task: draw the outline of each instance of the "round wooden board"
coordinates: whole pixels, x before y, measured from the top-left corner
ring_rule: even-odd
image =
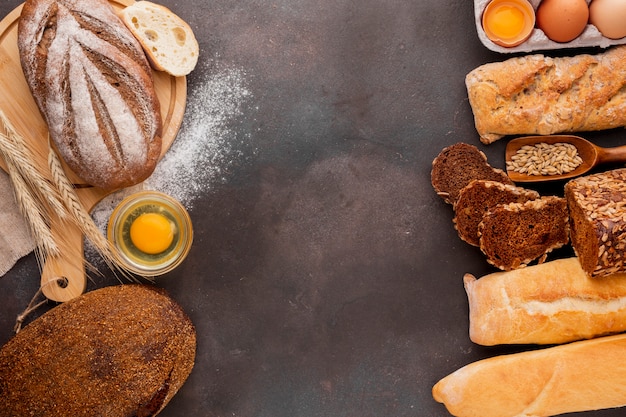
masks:
[[[0,22],[0,92],[0,109],[24,138],[32,147],[36,154],[36,164],[43,167],[47,165],[48,143],[48,130],[31,93],[22,71],[17,44],[17,27],[23,5],[19,5]],[[42,266],[42,290],[47,297],[55,301],[66,301],[82,294],[86,286],[83,252],[82,232],[65,222],[52,218],[53,234],[58,235],[71,250],[63,254],[62,259],[49,260]],[[164,72],[153,71],[155,89],[161,106],[162,122],[162,138],[163,144],[161,156],[165,154],[177,136],[184,114],[187,94],[186,77],[174,77]],[[71,181],[78,186],[77,191],[82,202],[89,211],[110,192],[94,187],[88,186],[66,166],[64,168]],[[135,2],[134,0],[108,0],[117,11]],[[61,275],[69,281],[68,287],[62,288],[55,284],[48,285]],[[6,170],[4,162],[0,157],[0,167]]]

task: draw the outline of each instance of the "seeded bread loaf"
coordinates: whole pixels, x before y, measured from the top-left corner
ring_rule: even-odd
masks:
[[[530,134],[548,135],[554,133],[601,130],[626,126],[626,46],[618,46],[596,55],[584,54],[568,57],[553,58],[538,54],[510,58],[504,61],[485,64],[468,73],[465,81],[477,131],[483,144],[491,143],[507,135]]]
[[[597,277],[626,271],[626,169],[623,168],[577,178],[570,181],[565,185],[565,197],[567,198],[570,215],[571,241],[575,252],[581,263],[583,269],[590,277]]]
[[[591,338],[626,331],[626,274],[615,274],[599,279],[590,279],[582,269],[577,258],[572,257],[551,261],[511,271],[493,273],[477,279],[469,273],[463,278],[469,306],[469,338],[475,343],[488,346],[503,344],[556,344]]]
[[[443,198],[446,203],[454,204],[458,198],[461,189],[468,185],[473,180],[480,179],[491,180],[513,185],[513,183],[504,171],[493,167],[488,163],[486,155],[475,146],[470,144],[460,142],[449,146],[443,149],[432,162],[431,177],[431,183],[437,194]]]
[[[567,202],[563,197],[547,196],[521,203],[515,203],[501,204],[491,208],[483,217],[479,227],[479,242],[481,251],[485,254],[489,263],[502,270],[511,270],[523,267],[535,260],[543,262],[548,253],[569,243],[569,228]]]
[[[453,221],[460,238],[464,241],[474,246],[480,246],[478,229],[484,215],[491,208],[499,204],[517,202],[521,203],[535,199],[540,198],[539,193],[533,190],[502,183],[498,181],[482,180],[473,180],[465,187],[460,192],[454,208],[455,215]]]
[[[52,309],[28,325],[0,348],[0,417],[31,416],[62,417],[98,416],[119,417],[157,415],[180,389],[190,373],[194,364],[196,347],[196,333],[193,325],[180,306],[164,292],[153,287],[132,284],[107,287],[86,293]]]
[[[150,66],[140,45],[116,14],[107,0],[27,0],[23,7],[18,26],[18,46],[23,72],[40,111],[47,123],[51,139],[68,166],[85,182],[101,188],[112,189],[133,185],[147,178],[153,171],[161,152],[161,119],[158,100],[154,88]]]
[[[435,400],[444,404],[451,414],[458,417],[543,417],[585,411],[619,407],[626,405],[626,383],[624,379],[626,372],[626,334],[585,340],[548,348],[492,357],[469,364],[444,377],[433,386],[432,393]]]

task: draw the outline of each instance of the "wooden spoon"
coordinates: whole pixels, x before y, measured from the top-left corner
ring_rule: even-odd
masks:
[[[505,157],[507,165],[507,173],[513,182],[537,182],[561,180],[576,177],[586,173],[598,165],[608,163],[617,163],[626,162],[626,145],[612,148],[602,148],[583,138],[572,135],[551,135],[547,136],[532,136],[522,137],[510,140],[506,146]],[[529,175],[521,173],[508,169],[509,163],[520,148],[526,145],[533,146],[541,143],[553,144],[558,143],[567,143],[576,147],[578,154],[582,159],[582,163],[574,170],[564,174],[544,175]]]

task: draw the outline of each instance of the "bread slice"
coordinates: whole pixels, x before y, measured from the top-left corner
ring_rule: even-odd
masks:
[[[573,249],[579,258],[583,268],[590,277],[598,277],[626,271],[626,169],[621,168],[609,171],[577,178],[568,182],[565,186],[565,196],[568,202],[570,213],[571,237]]]
[[[489,210],[484,216],[479,226],[479,245],[481,250],[486,256],[489,263],[503,270],[511,270],[526,266],[532,261],[539,259],[542,263],[544,257],[552,250],[563,246],[569,242],[569,230],[567,202],[563,197],[548,196],[522,203],[513,203],[498,205]]]
[[[0,417],[29,416],[63,417],[70,416],[106,416],[110,417],[153,416],[159,413],[179,390],[189,375],[194,364],[196,348],[196,334],[194,326],[180,306],[163,291],[150,286],[134,284],[106,287],[86,293],[52,309],[28,325],[5,344],[0,350]]]
[[[626,334],[593,339],[542,349],[493,357],[469,364],[443,378],[433,386],[432,393],[435,400],[444,404],[451,414],[458,417],[543,417],[569,413],[626,406],[626,384],[624,380],[626,373]]]
[[[576,256],[552,261],[511,271],[491,273],[478,279],[468,273],[463,279],[469,305],[469,338],[475,343],[488,346],[502,344],[556,344],[591,338],[626,331],[626,274],[615,274],[599,279],[590,279],[582,269]]]
[[[533,190],[502,183],[498,181],[484,180],[474,180],[460,191],[456,204],[454,206],[455,216],[453,220],[455,226],[461,239],[466,242],[474,246],[479,246],[479,238],[478,227],[484,215],[491,208],[499,204],[517,202],[521,203],[535,199],[540,198],[539,193]]]
[[[184,76],[192,72],[197,63],[199,55],[199,45],[192,30],[188,24],[166,7],[147,1],[141,0],[121,10],[120,15],[121,19],[141,44],[153,68],[160,71],[164,71],[174,76]]]
[[[486,155],[475,146],[467,143],[460,142],[447,147],[442,150],[432,162],[431,177],[431,183],[437,194],[443,198],[446,203],[455,204],[461,189],[468,185],[472,180],[481,179],[497,181],[507,184],[514,185],[512,181],[504,171],[493,167],[488,163]]]

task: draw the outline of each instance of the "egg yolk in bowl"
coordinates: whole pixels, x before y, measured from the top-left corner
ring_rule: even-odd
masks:
[[[167,250],[172,243],[174,238],[174,231],[173,226],[166,217],[158,213],[148,212],[140,215],[133,221],[130,227],[130,237],[134,246],[141,251],[148,254],[157,254]]]

